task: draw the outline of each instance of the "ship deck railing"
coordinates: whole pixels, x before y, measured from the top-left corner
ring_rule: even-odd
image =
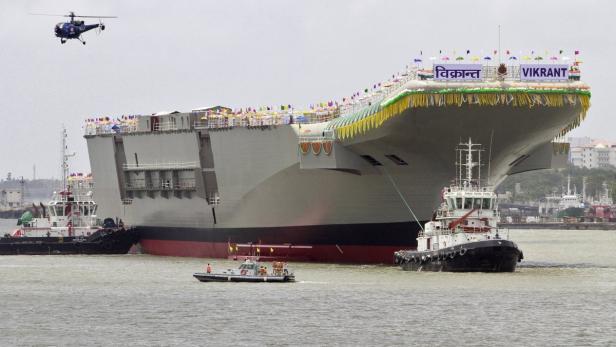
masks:
[[[321,142],[334,141],[336,140],[335,133],[333,130],[327,130],[323,131],[320,133],[313,135],[303,135],[299,136],[298,141],[299,139],[299,143],[310,142]]]
[[[193,129],[226,129],[238,127],[244,127],[246,128],[255,127],[274,126],[296,124],[309,124],[327,122],[337,117],[340,112],[329,112],[321,114],[317,113],[308,115],[304,114],[291,114],[279,116],[266,116],[264,117],[256,116],[239,117],[233,114],[227,115],[220,115],[207,120],[195,121],[193,124]]]
[[[196,184],[193,182],[187,183],[183,183],[167,184],[163,182],[159,184],[151,183],[153,184],[143,184],[139,182],[131,181],[132,182],[127,182],[125,186],[127,190],[132,190],[161,191],[186,190],[196,190]]]
[[[126,181],[127,188],[136,188],[141,189],[145,188],[152,189],[171,189],[196,188],[196,182],[195,178],[174,180],[175,181],[164,179],[155,179],[135,178],[131,178]]]
[[[469,186],[453,186],[447,187],[447,189],[446,193],[455,192],[483,193],[494,194],[495,194],[494,191],[493,187],[489,186],[480,186],[473,185]]]
[[[454,219],[460,218],[473,209],[457,209],[455,210],[439,210],[437,213],[437,217],[447,218]],[[480,208],[476,210],[479,211],[481,218],[486,217],[499,217],[497,209]],[[471,218],[478,218],[474,214]],[[485,211],[489,211],[486,216]]]
[[[200,165],[196,162],[157,162],[155,163],[144,163],[140,164],[134,163],[125,163],[123,166],[124,171],[138,171],[173,170],[188,170],[197,169]]]

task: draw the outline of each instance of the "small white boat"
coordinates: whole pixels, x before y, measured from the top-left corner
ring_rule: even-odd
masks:
[[[229,269],[221,272],[203,273],[194,273],[193,276],[201,282],[295,282],[295,275],[287,269],[286,264],[281,262],[272,262],[272,271],[268,272],[266,267],[261,263],[248,259],[240,265],[238,269]]]

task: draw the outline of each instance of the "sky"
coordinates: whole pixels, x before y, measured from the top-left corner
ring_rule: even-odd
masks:
[[[422,51],[425,58],[439,53],[471,50],[471,55],[490,52],[498,47],[498,24],[501,28],[501,51],[526,54],[532,50],[552,55],[562,49],[569,57],[575,49],[580,51],[582,79],[592,87],[592,104],[587,120],[570,135],[616,140],[615,106],[608,101],[614,98],[616,43],[616,1],[528,1],[384,0],[346,1],[195,0],[25,1],[0,0],[0,178],[10,172],[16,177],[32,178],[35,164],[37,178],[60,177],[60,135],[63,124],[67,129],[69,149],[77,154],[71,160],[72,172],[89,172],[89,161],[83,133],[84,120],[91,117],[148,114],[164,110],[184,111],[208,105],[224,105],[236,108],[253,106],[291,104],[298,107],[329,100],[337,100],[384,80],[403,69]],[[33,12],[63,14],[69,11],[85,15],[115,15],[120,18],[106,20],[107,29],[99,35],[92,31],[85,34],[86,46],[74,40],[61,45],[52,28],[64,18],[28,15]]]

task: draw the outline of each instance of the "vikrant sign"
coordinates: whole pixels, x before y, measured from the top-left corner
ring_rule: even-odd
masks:
[[[564,64],[520,64],[520,81],[567,81],[569,77],[568,75],[569,69],[568,65]]]

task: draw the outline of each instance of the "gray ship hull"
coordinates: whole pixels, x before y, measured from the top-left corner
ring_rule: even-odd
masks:
[[[419,222],[429,221],[440,200],[440,190],[451,181],[455,172],[455,144],[469,137],[490,149],[490,169],[484,167],[482,173],[489,176],[492,183],[498,183],[508,175],[530,170],[549,168],[565,159],[554,154],[551,140],[580,115],[580,106],[544,107],[481,106],[465,105],[460,107],[431,107],[407,110],[376,129],[335,143],[332,155],[302,154],[298,148],[298,137],[310,126],[284,125],[252,128],[240,127],[223,130],[199,129],[193,126],[190,114],[171,115],[186,121],[186,126],[169,131],[128,133],[86,136],[100,214],[117,217],[138,228],[142,236],[142,249],[148,253],[164,255],[230,257],[257,254],[265,257],[319,261],[391,263],[394,250],[415,248],[418,225],[399,195],[403,195]],[[168,182],[182,182],[184,176],[188,184],[169,189]],[[393,161],[391,154],[403,161]]]

